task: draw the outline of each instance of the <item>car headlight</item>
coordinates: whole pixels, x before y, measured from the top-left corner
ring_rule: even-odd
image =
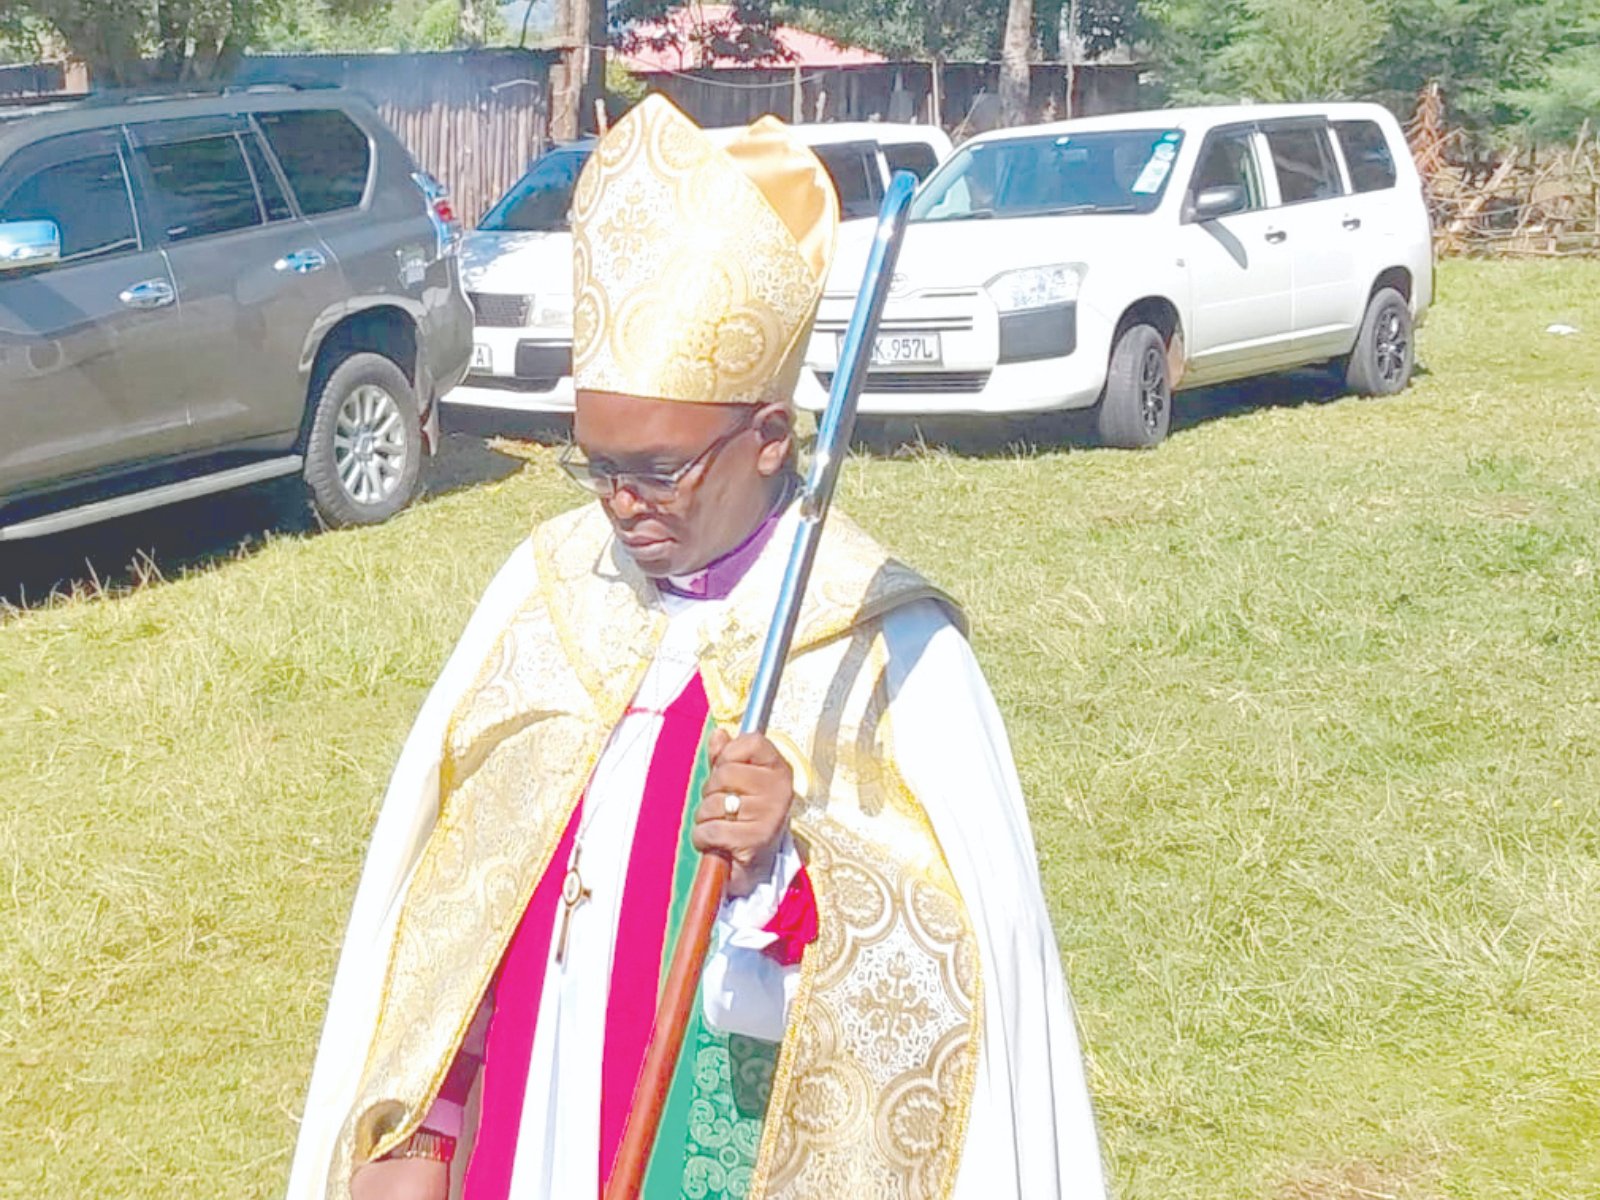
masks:
[[[1087,269],[1084,264],[1059,264],[1019,269],[1002,273],[988,282],[986,289],[1000,311],[1004,313],[1033,309],[1075,301],[1078,297],[1083,277]]]

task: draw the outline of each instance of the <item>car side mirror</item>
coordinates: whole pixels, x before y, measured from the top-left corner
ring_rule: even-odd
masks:
[[[0,273],[23,270],[59,262],[61,257],[61,234],[57,223],[47,220],[0,222]]]
[[[1199,192],[1194,201],[1193,208],[1194,219],[1198,221],[1211,220],[1245,210],[1248,206],[1248,198],[1244,187],[1235,184],[1209,187]]]

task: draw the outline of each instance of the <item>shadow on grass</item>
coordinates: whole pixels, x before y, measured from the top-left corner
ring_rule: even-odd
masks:
[[[298,479],[288,479],[172,505],[50,537],[0,544],[0,620],[6,609],[30,609],[48,604],[55,596],[123,591],[162,578],[169,579],[254,553],[275,536],[306,536],[320,531]],[[424,471],[424,490],[416,504],[470,486],[506,478],[521,469],[522,462],[494,451],[479,438],[451,433]]]
[[[905,457],[935,449],[967,457],[997,457],[1052,450],[1093,448],[1096,444],[1094,414],[1090,409],[1022,417],[962,416],[924,418],[859,418],[854,445],[858,451],[881,457]],[[1276,408],[1294,408],[1343,401],[1358,402],[1331,371],[1309,369],[1179,393],[1175,401],[1170,437],[1209,423]]]

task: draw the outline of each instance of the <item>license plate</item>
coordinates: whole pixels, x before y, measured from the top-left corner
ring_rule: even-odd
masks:
[[[942,353],[939,333],[908,333],[904,334],[879,334],[874,341],[871,364],[875,366],[922,365],[938,365],[942,363]],[[842,352],[842,337],[840,347]]]
[[[481,343],[475,343],[473,349],[471,369],[475,372],[486,373],[491,373],[493,369],[492,351],[489,345]]]

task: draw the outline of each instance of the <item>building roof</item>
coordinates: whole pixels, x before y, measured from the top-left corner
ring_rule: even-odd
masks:
[[[708,54],[703,44],[708,29],[733,21],[733,5],[692,3],[673,9],[664,21],[637,25],[631,31],[640,43],[659,40],[668,43],[659,49],[642,44],[634,52],[611,51],[614,60],[636,75],[710,68],[725,68],[789,66],[811,69],[882,63],[888,60],[878,53],[856,47],[841,46],[823,36],[784,25],[774,30],[773,39],[787,54],[760,61],[747,61],[732,57]]]

